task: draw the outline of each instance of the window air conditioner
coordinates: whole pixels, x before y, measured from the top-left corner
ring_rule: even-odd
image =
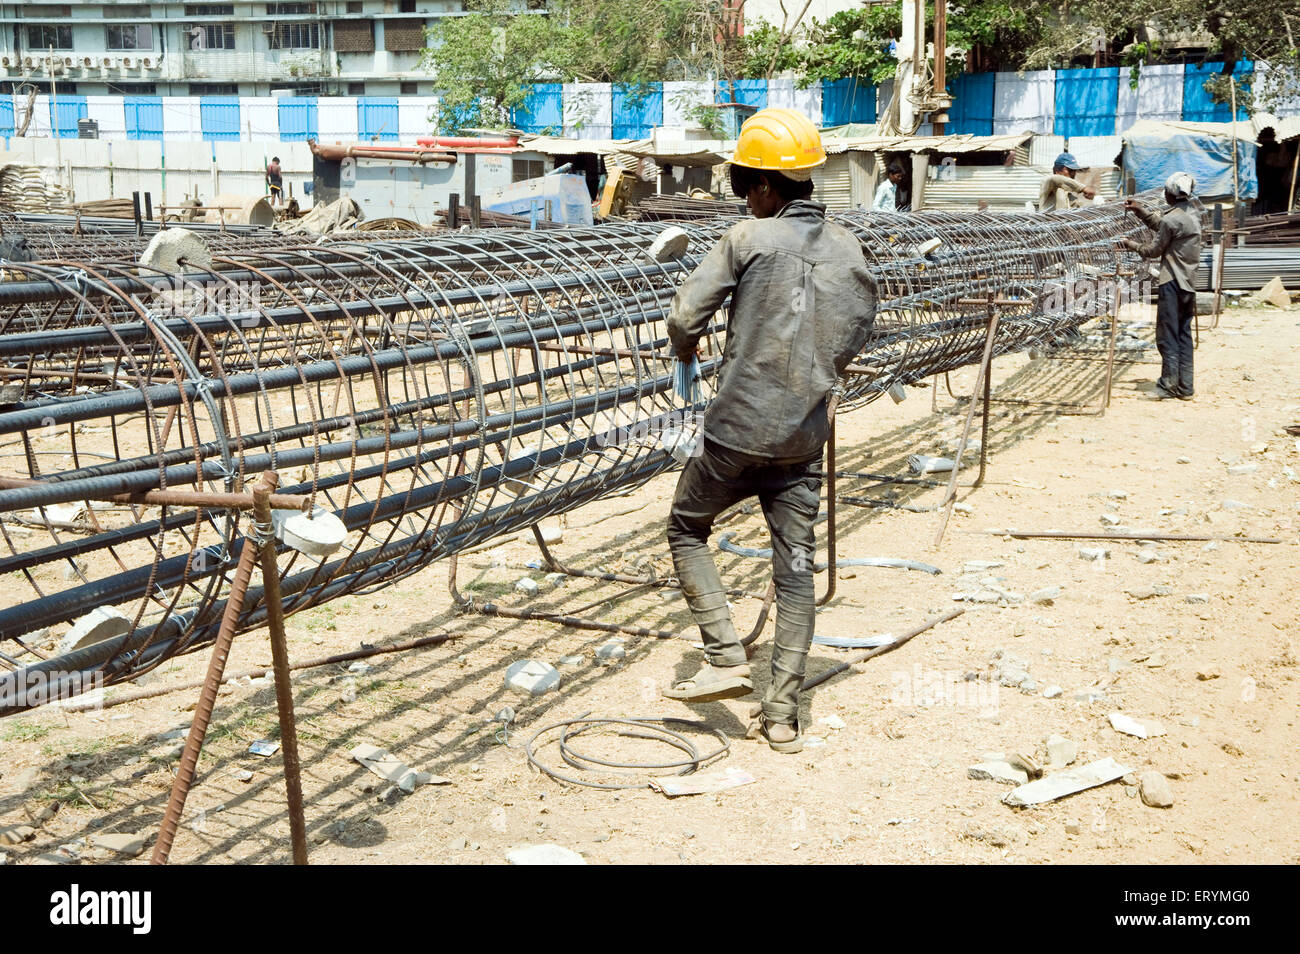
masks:
[[[141,63],[142,67],[145,69],[152,69],[152,62],[150,58],[144,58]]]
[[[11,63],[10,59],[8,56],[0,58],[0,66],[6,68],[10,67]]]
[[[133,69],[135,65],[134,61],[129,57],[123,57],[122,61],[121,61],[123,69]]]

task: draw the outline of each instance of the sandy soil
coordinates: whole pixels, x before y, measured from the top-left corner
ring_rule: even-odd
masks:
[[[840,555],[903,557],[938,565],[941,575],[862,567],[840,569],[836,596],[819,616],[819,634],[845,637],[901,631],[958,606],[966,612],[807,694],[802,719],[813,744],[793,757],[743,739],[750,699],[691,707],[658,698],[658,687],[699,664],[689,613],[676,595],[577,578],[547,590],[531,538],[521,537],[461,559],[460,585],[482,600],[677,631],[684,639],[625,638],[626,658],[604,667],[593,661],[609,634],[455,612],[441,565],[375,595],[351,598],[290,619],[290,655],[303,659],[439,632],[453,638],[433,649],[376,657],[359,673],[344,665],[301,671],[295,679],[313,863],[500,862],[519,845],[558,843],[593,863],[676,862],[1297,862],[1300,858],[1296,578],[1300,448],[1281,428],[1300,421],[1300,310],[1234,309],[1202,337],[1194,403],[1146,400],[1154,363],[1123,364],[1105,417],[1067,415],[1045,405],[999,401],[993,408],[988,477],[982,487],[963,490],[942,546],[934,547],[942,489],[842,478],[839,494],[902,505],[841,508]],[[30,841],[0,846],[10,865],[73,860],[95,832],[156,832],[179,748],[197,692],[189,690],[91,713],[45,710],[0,722],[0,827],[39,822]],[[171,859],[182,863],[285,862],[290,858],[280,758],[248,754],[250,742],[276,736],[273,687],[246,681],[224,689]],[[723,792],[671,799],[646,789],[616,792],[564,785],[529,768],[523,744],[540,728],[584,715],[701,718],[733,741],[718,767],[743,768],[755,782]],[[555,553],[574,567],[665,572],[670,566],[662,528],[675,477],[665,476],[633,495],[603,501],[570,515]],[[990,753],[1023,752],[1041,760],[1051,733],[1076,743],[1079,765],[1109,756],[1136,772],[1162,772],[1175,796],[1172,808],[1146,807],[1135,786],[1120,780],[1032,809],[1013,809],[999,801],[1009,785],[967,776]],[[960,430],[963,408],[941,389],[939,412],[931,413],[931,389],[914,388],[901,406],[885,400],[840,418],[839,470],[902,475],[908,452],[943,453]],[[1094,399],[1099,363],[1005,358],[995,368],[996,393],[1006,400]],[[1223,542],[1105,543],[1109,559],[1082,560],[1079,540],[1017,540],[991,530],[1112,529],[1223,535]],[[446,777],[404,796],[348,758],[361,741],[387,748],[412,768]],[[580,656],[554,692],[532,699],[503,688],[510,662]],[[643,739],[606,735],[580,741],[582,752],[616,760],[672,761],[675,751]],[[763,562],[719,553],[724,579],[757,596],[767,581]],[[151,687],[197,679],[207,664],[202,654],[175,661],[151,678]],[[765,546],[761,514],[739,512],[725,524],[740,545]],[[267,643],[252,635],[236,643],[230,671],[270,663]],[[1163,724],[1165,734],[1141,740],[1111,728],[1112,712]],[[817,647],[809,667],[815,675],[844,658],[844,651]],[[752,625],[760,601],[736,597],[737,625]],[[770,643],[770,621],[755,656],[761,689]],[[525,574],[544,583],[531,600],[512,589]],[[538,750],[543,763],[569,773],[551,744]],[[997,685],[1018,667],[1028,671],[1029,686]],[[1282,539],[1282,545],[1233,542],[1241,533]],[[508,705],[517,719],[506,731],[492,717]],[[972,387],[970,370],[952,377],[957,394]],[[967,591],[998,602],[953,601]],[[713,737],[691,733],[704,750]]]

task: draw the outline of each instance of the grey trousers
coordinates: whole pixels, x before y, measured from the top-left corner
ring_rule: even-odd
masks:
[[[685,598],[700,629],[706,653],[712,665],[729,666],[746,663],[746,652],[733,626],[723,586],[707,542],[714,520],[724,510],[747,497],[758,497],[771,535],[777,612],[771,664],[771,681],[761,703],[764,715],[771,722],[793,725],[797,720],[799,691],[814,630],[815,592],[813,574],[815,551],[813,528],[820,504],[821,456],[802,460],[771,460],[732,450],[703,438],[700,453],[689,460],[679,480],[668,520],[667,537]]]

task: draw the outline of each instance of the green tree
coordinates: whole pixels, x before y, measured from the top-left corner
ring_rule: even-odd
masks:
[[[499,0],[479,0],[467,16],[440,18],[436,26],[426,31],[426,46],[420,66],[434,74],[439,97],[438,126],[445,133],[472,126],[498,127],[508,123],[511,111],[526,99],[529,84],[564,66],[555,59],[568,51],[555,43],[557,27],[544,12],[515,12],[515,5]]]
[[[471,126],[498,126],[509,122],[510,112],[526,100],[529,84],[540,81],[610,82],[628,85],[635,92],[661,80],[738,76],[743,62],[738,13],[713,0],[656,0],[632,4],[622,0],[554,0],[545,6],[500,0],[470,0],[468,16],[443,18],[428,30],[421,67],[433,73],[440,100],[439,125],[444,131]]]

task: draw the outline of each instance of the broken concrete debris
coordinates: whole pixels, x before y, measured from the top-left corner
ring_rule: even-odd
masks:
[[[552,844],[522,846],[507,853],[506,857],[509,864],[514,865],[587,865],[585,859],[578,853],[566,848]]]
[[[349,756],[372,773],[390,783],[402,792],[408,794],[412,793],[418,786],[428,784],[440,785],[451,784],[451,780],[441,776],[437,776],[430,773],[414,771],[386,750],[362,741],[349,752]]]
[[[1053,773],[1042,778],[1017,787],[1003,797],[1003,802],[1014,807],[1023,807],[1053,801],[1084,790],[1111,782],[1129,773],[1130,769],[1116,762],[1113,758],[1107,757],[1080,767]]]
[[[1048,769],[1061,769],[1073,763],[1078,758],[1078,747],[1076,743],[1058,734],[1052,734],[1045,741],[1048,759]]]
[[[510,665],[506,671],[505,682],[507,688],[533,695],[541,695],[557,687],[561,680],[558,670],[546,663],[538,660],[523,660]]]
[[[989,761],[977,764],[968,768],[967,772],[968,778],[976,780],[989,780],[1005,784],[1022,785],[1030,780],[1028,774],[1023,770],[1015,767],[1006,761]]]
[[[1162,723],[1154,719],[1138,719],[1119,712],[1111,712],[1108,717],[1112,728],[1119,732],[1142,739],[1156,737],[1166,734],[1166,730]]]
[[[1155,771],[1144,771],[1139,777],[1139,792],[1144,805],[1155,808],[1171,808],[1174,803],[1173,791],[1167,779],[1162,773]]]

